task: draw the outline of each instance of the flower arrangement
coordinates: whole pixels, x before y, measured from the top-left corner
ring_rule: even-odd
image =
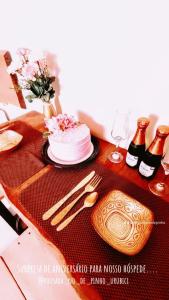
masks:
[[[31,92],[26,97],[30,103],[34,100],[32,99],[38,98],[42,100],[44,102],[50,103],[50,99],[54,97],[55,92],[52,86],[52,83],[55,79],[55,77],[50,75],[48,68],[46,59],[45,58],[39,59],[32,59],[31,56],[31,51],[28,49],[24,48],[20,48],[16,51],[18,56],[16,62],[14,62],[9,66],[8,71],[11,74],[16,74],[18,78],[20,87],[19,88],[23,89],[28,90]]]
[[[66,114],[59,114],[59,115],[50,119],[46,120],[46,127],[48,128],[49,132],[54,133],[59,131],[63,131],[62,132],[72,128],[74,128],[78,126],[78,123],[73,116],[69,116]]]

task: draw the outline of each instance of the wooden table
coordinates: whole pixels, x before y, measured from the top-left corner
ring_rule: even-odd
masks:
[[[100,139],[100,152],[97,158],[97,161],[104,165],[108,168],[112,170],[116,173],[125,178],[131,182],[135,183],[135,184],[143,189],[148,191],[148,181],[144,179],[139,175],[137,170],[130,168],[125,164],[125,160],[119,164],[114,164],[110,162],[107,158],[108,154],[114,149],[114,145],[110,144],[110,143]],[[27,222],[29,222],[29,225],[32,224],[28,214],[22,211],[22,209],[17,201],[18,195],[26,188],[37,180],[46,173],[50,171],[54,166],[48,165],[41,170],[37,173],[15,188],[12,189],[8,187],[5,188],[4,191],[10,201],[21,215],[22,217],[26,218]],[[17,119],[22,121],[36,129],[42,132],[44,131],[44,123],[43,116],[36,112],[31,112]],[[156,176],[159,178],[163,175],[163,171],[161,166]],[[126,156],[126,150],[121,148],[121,152]],[[168,197],[162,199],[162,201],[169,201]],[[46,238],[45,232],[41,232],[42,236]],[[169,178],[165,181],[169,184]],[[1,127],[5,126],[3,124]]]
[[[97,161],[103,164],[108,168],[116,172],[123,177],[126,178],[137,185],[143,189],[148,190],[148,185],[149,181],[143,178],[139,175],[138,171],[127,166],[124,159],[121,164],[114,164],[110,162],[107,158],[108,154],[113,150],[115,146],[108,142],[103,140],[99,139],[100,145],[100,152],[97,158]],[[45,130],[44,126],[44,122],[43,115],[37,112],[32,111],[32,112],[26,114],[21,117],[20,117],[15,120],[20,120],[26,123],[39,131],[43,132]],[[39,172],[27,180],[21,185],[10,191],[12,195],[15,195],[15,193],[18,193],[41,176],[53,167],[50,165],[48,165]],[[162,167],[160,167],[158,172],[157,173],[156,178],[159,178],[163,177],[163,171]],[[127,150],[121,148],[120,150],[124,156],[125,158]],[[164,197],[163,199],[167,201],[169,201],[169,197]],[[1,124],[0,129],[5,125],[6,124]],[[169,184],[169,178],[165,182]],[[17,207],[17,204],[13,198],[14,203]]]

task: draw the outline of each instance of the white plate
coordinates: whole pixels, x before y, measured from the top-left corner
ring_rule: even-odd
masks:
[[[5,152],[11,150],[17,146],[21,141],[23,137],[23,136],[16,132],[12,130],[7,130],[1,133],[0,134],[0,153]]]
[[[56,163],[64,165],[73,165],[83,162],[89,158],[92,154],[94,150],[94,147],[92,143],[91,144],[91,148],[88,154],[84,157],[80,159],[71,161],[67,161],[59,159],[54,156],[51,151],[50,146],[48,147],[47,152],[48,155],[50,159]]]

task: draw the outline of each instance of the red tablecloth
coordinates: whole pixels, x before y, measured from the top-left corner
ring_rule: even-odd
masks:
[[[16,150],[7,154],[0,154],[0,182],[3,184],[13,188],[18,186],[45,166],[41,159],[41,149],[44,142],[42,135],[43,134],[22,122],[17,120],[11,128],[11,130],[14,130],[19,133],[23,135],[23,139],[21,143]]]
[[[46,235],[60,250],[63,254],[69,266],[80,266],[85,269],[80,270],[72,274],[78,282],[82,277],[88,285],[92,285],[99,293],[102,299],[109,300],[169,300],[169,262],[168,258],[169,252],[169,244],[168,240],[169,234],[169,204],[161,199],[141,189],[127,181],[98,163],[94,162],[85,167],[72,170],[56,169],[51,170],[37,181],[23,191],[20,196],[19,202],[30,217],[39,229],[46,233]],[[93,169],[99,174],[103,176],[103,180],[98,188],[99,193],[101,198],[107,192],[114,188],[118,188],[132,196],[151,209],[154,213],[156,221],[163,221],[166,225],[154,225],[154,229],[147,244],[141,252],[133,257],[129,257],[114,250],[100,238],[94,230],[90,221],[91,209],[84,210],[67,228],[60,232],[50,225],[50,220],[46,221],[42,221],[42,215],[49,207],[63,196],[78,182]],[[124,265],[146,266],[146,273],[124,273]],[[104,266],[114,267],[115,266],[121,267],[121,272],[114,273],[108,272],[103,272]],[[128,284],[114,284],[114,278],[128,278]],[[83,202],[83,198],[74,209],[75,211]],[[101,271],[94,269],[94,266],[100,266]],[[98,285],[96,278],[100,278],[100,282]]]

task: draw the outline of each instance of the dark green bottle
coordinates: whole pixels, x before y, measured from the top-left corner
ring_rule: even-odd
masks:
[[[148,118],[142,117],[138,119],[137,124],[137,129],[134,137],[129,146],[126,157],[126,162],[129,167],[136,168],[139,166],[140,162],[142,159],[145,152],[145,147],[146,149],[145,142],[145,133],[150,121]]]

